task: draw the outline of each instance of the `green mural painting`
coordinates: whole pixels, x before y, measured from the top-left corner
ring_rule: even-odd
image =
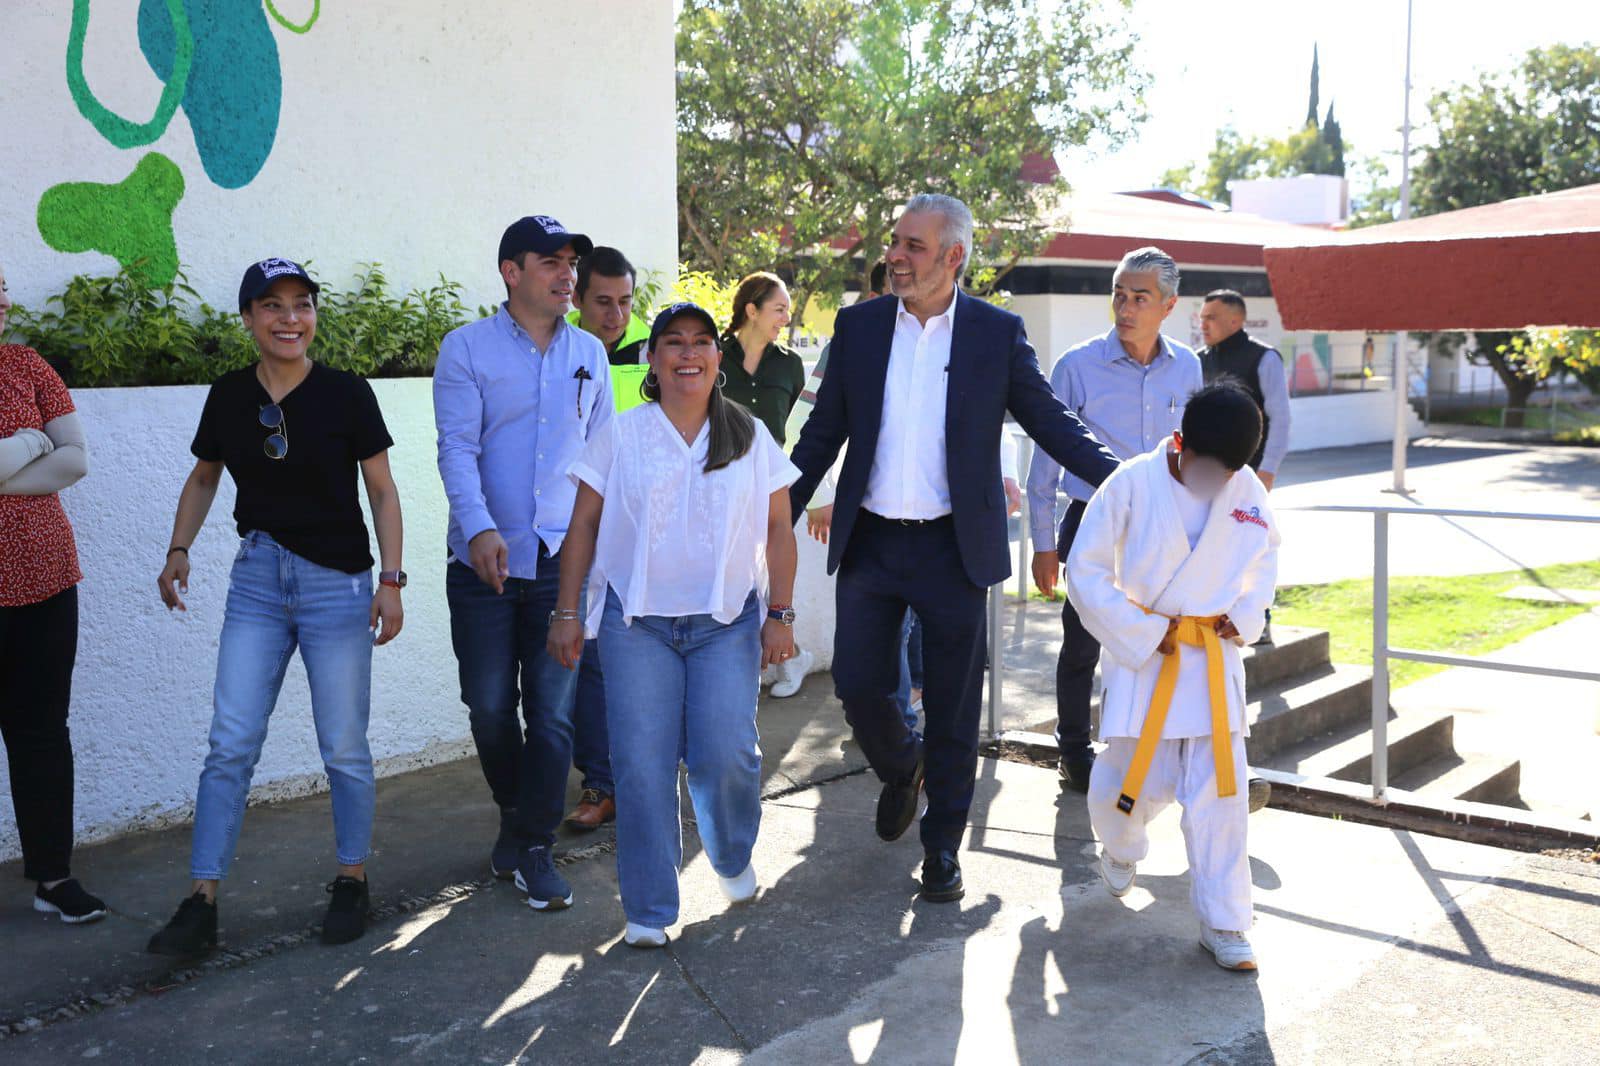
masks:
[[[277,133],[282,97],[282,72],[271,22],[294,34],[307,33],[320,17],[320,0],[315,0],[304,23],[293,23],[267,0],[140,0],[137,16],[138,45],[146,62],[164,85],[152,118],[142,123],[118,115],[92,93],[82,67],[90,19],[90,0],[73,0],[66,58],[67,88],[79,112],[114,148],[127,149],[152,144],[163,136],[178,108],[183,108],[206,177],[221,188],[240,189],[255,179],[270,156]],[[177,166],[163,154],[146,154],[126,180],[114,185],[77,182],[56,185],[42,195],[38,210],[39,231],[48,245],[62,252],[98,251],[112,256],[156,286],[173,278],[178,264],[172,216],[186,184]]]
[[[99,251],[112,256],[150,285],[165,285],[179,270],[171,216],[185,189],[184,177],[176,164],[156,151],[144,156],[127,179],[114,185],[86,182],[58,184],[47,191],[38,205],[37,222],[42,237],[50,247],[63,252]]]

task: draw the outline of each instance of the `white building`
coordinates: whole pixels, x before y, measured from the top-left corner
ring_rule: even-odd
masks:
[[[1113,270],[1124,254],[1143,245],[1159,245],[1179,262],[1181,273],[1179,302],[1164,331],[1197,349],[1202,343],[1198,317],[1205,293],[1222,287],[1240,292],[1248,305],[1246,329],[1257,339],[1278,349],[1285,358],[1293,412],[1292,451],[1392,440],[1393,410],[1389,389],[1393,363],[1391,336],[1284,330],[1262,261],[1265,244],[1304,240],[1305,228],[1235,211],[1224,211],[1162,191],[1145,194],[1074,194],[1063,207],[1066,224],[1038,257],[1023,262],[1004,277],[1000,286],[1013,294],[1012,309],[1022,315],[1046,373],[1063,351],[1084,339],[1111,329],[1110,293]]]

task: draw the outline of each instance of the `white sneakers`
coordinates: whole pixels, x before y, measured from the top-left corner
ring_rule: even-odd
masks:
[[[1134,885],[1136,873],[1136,863],[1123,863],[1112,858],[1102,849],[1100,856],[1099,869],[1102,880],[1111,895],[1118,898],[1125,897]]]
[[[1201,924],[1200,944],[1212,954],[1217,964],[1223,968],[1234,971],[1256,971],[1257,965],[1253,951],[1246,936],[1242,932],[1217,930]]]
[[[756,874],[752,862],[741,873],[731,878],[718,876],[719,885],[726,898],[732,903],[743,903],[755,897],[758,888]]]
[[[793,659],[777,664],[777,677],[770,690],[770,696],[780,699],[791,697],[798,692],[805,677],[815,666],[815,655],[807,650],[800,650]]]
[[[1200,945],[1211,953],[1218,966],[1228,970],[1246,972],[1258,970],[1256,960],[1248,938],[1241,932],[1212,929],[1202,922],[1200,936]],[[1120,862],[1112,858],[1102,849],[1099,861],[1099,875],[1112,897],[1123,898],[1135,886],[1136,864]]]
[[[667,943],[667,936],[665,930],[636,924],[628,921],[625,931],[625,941],[629,946],[637,948],[661,948]]]
[[[754,898],[758,889],[757,877],[752,862],[743,871],[734,877],[723,877],[718,874],[718,882],[722,892],[731,903],[742,903]],[[625,929],[624,938],[627,945],[637,948],[650,949],[664,947],[668,939],[665,930],[629,922]]]

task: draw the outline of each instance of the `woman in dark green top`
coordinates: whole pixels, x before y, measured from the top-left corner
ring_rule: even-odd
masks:
[[[780,446],[787,448],[786,423],[804,388],[806,371],[799,354],[776,342],[791,319],[789,294],[783,281],[774,274],[760,271],[743,278],[734,297],[731,323],[721,339],[723,395],[749,408],[766,426]],[[771,683],[770,694],[779,699],[797,694],[804,678],[817,663],[813,653],[797,646],[793,657],[773,666],[771,675],[763,673],[763,684]]]
[[[790,298],[785,285],[777,276],[764,272],[752,274],[742,280],[734,297],[732,319],[722,341],[722,365],[726,378],[723,395],[747,407],[764,423],[780,446],[787,446],[785,434],[787,418],[804,390],[806,370],[798,353],[776,342],[790,321]]]

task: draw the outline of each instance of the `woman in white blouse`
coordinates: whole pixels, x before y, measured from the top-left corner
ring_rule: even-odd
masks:
[[[748,410],[723,397],[715,319],[695,304],[678,303],[659,313],[651,330],[644,395],[651,400],[616,417],[588,446],[569,471],[579,490],[562,554],[560,591],[548,638],[549,652],[570,670],[579,662],[585,634],[599,639],[617,802],[618,874],[629,945],[659,948],[679,913],[678,874],[682,853],[677,773],[684,762],[700,836],[726,896],[735,903],[753,898],[758,883],[751,859],[760,820],[760,755],[756,725],[759,671],[794,655],[792,598],[797,553],[787,489],[799,474],[767,430]],[[579,614],[587,574],[587,617]]]

